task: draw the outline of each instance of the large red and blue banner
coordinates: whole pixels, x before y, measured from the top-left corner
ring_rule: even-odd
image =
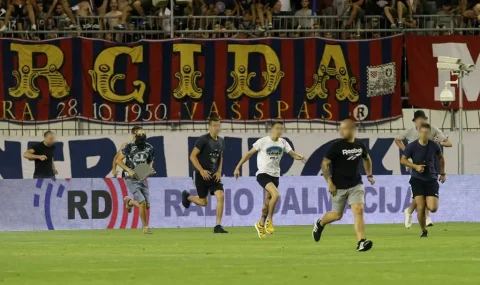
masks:
[[[84,118],[107,122],[159,122],[167,120],[205,120],[211,117],[232,120],[295,119],[313,119],[336,121],[350,118],[365,121],[374,121],[401,116],[401,90],[400,77],[402,65],[402,36],[362,41],[339,41],[316,38],[293,39],[223,40],[193,40],[143,41],[128,45],[120,45],[105,41],[80,38],[62,39],[40,42],[25,42],[4,39],[0,41],[0,118],[17,121],[42,121],[72,118]]]

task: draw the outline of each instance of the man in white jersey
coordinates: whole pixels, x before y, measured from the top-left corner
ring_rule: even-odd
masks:
[[[425,114],[425,112],[421,110],[414,111],[414,117],[412,121],[416,124],[414,127],[407,129],[402,132],[395,138],[395,142],[398,147],[404,152],[406,148],[402,140],[406,140],[410,143],[419,140],[419,129],[428,119]],[[448,137],[437,128],[433,126],[431,126],[430,140],[432,140],[444,147],[452,147],[451,141],[449,141]],[[409,229],[412,225],[412,212],[416,209],[417,205],[413,198],[410,206],[404,210],[404,223],[406,228]],[[434,225],[432,221],[429,214],[429,210],[425,208],[426,225],[429,227]]]
[[[261,138],[254,143],[252,149],[245,155],[242,158],[236,167],[234,175],[237,179],[240,175],[240,169],[245,162],[249,160],[254,153],[258,151],[257,160],[257,166],[258,170],[256,174],[258,182],[266,192],[265,200],[263,205],[261,219],[255,225],[259,238],[265,238],[267,233],[274,234],[273,217],[276,204],[279,198],[279,193],[278,189],[280,173],[280,163],[283,153],[287,153],[297,160],[301,160],[304,164],[307,158],[296,153],[285,139],[281,137],[283,130],[283,122],[273,122],[271,135]]]

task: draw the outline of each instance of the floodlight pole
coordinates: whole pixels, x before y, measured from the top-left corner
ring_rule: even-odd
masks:
[[[463,118],[464,114],[463,105],[463,97],[462,80],[464,75],[464,71],[460,70],[458,77],[459,99],[459,132],[458,153],[458,174],[462,175],[466,174],[464,172],[464,154],[463,133]]]

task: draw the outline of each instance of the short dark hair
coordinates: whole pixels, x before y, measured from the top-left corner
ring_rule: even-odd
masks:
[[[285,124],[283,122],[279,121],[275,121],[271,123],[271,127],[273,128],[274,126],[278,124],[283,126]]]
[[[209,125],[213,122],[220,122],[220,119],[216,117],[213,117],[208,119],[208,123]]]
[[[423,123],[420,127],[421,128],[426,128],[430,130],[431,130],[431,125],[427,123]]]
[[[54,135],[54,132],[49,130],[44,133],[44,138],[45,138],[50,135]]]
[[[143,128],[139,126],[134,126],[133,128],[132,126],[131,133],[132,134],[136,134],[137,131]]]

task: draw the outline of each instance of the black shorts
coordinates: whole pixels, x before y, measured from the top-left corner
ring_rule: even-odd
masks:
[[[412,194],[413,198],[414,198],[421,195],[426,197],[427,196],[433,196],[438,198],[439,196],[439,185],[437,180],[423,180],[416,178],[412,177],[410,180],[411,190],[412,188]]]
[[[265,188],[268,183],[273,183],[278,189],[279,183],[279,177],[274,177],[264,173],[261,173],[257,175],[257,181],[264,190]]]
[[[12,15],[12,19],[13,18],[21,17],[27,14],[27,11],[25,9],[26,5],[13,5],[14,7],[14,9],[11,15]]]
[[[212,176],[212,179],[208,181],[204,180],[202,176],[196,170],[195,172],[194,181],[198,195],[200,198],[204,198],[208,196],[208,194],[213,195],[216,191],[221,190],[219,191],[224,191],[223,184],[220,182],[216,182]]]

